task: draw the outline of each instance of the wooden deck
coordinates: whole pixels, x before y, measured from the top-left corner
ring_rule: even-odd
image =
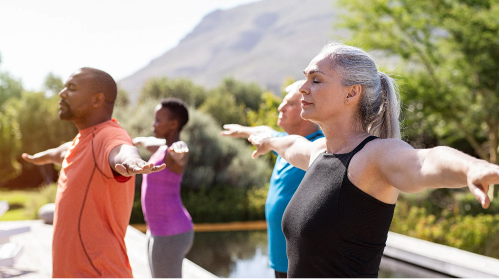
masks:
[[[0,267],[0,278],[10,278],[14,277],[25,278],[46,278],[51,277],[52,271],[51,252],[53,225],[47,225],[37,219],[36,221],[22,221],[0,222],[0,229],[8,229],[29,226],[31,231],[10,237],[11,242],[21,243],[24,245],[22,253],[16,261],[13,267]],[[146,249],[147,239],[145,235],[129,225],[125,239],[131,266],[134,277],[145,278],[151,278]],[[185,258],[183,265],[183,277],[194,278],[218,278]]]

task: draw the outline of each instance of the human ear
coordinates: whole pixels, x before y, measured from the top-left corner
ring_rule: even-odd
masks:
[[[97,108],[103,105],[105,101],[105,97],[103,93],[98,93],[94,95],[93,95],[91,99],[92,103],[92,106],[95,108]]]
[[[351,101],[355,100],[359,98],[361,98],[360,97],[362,90],[362,86],[360,85],[354,85],[349,87],[348,88],[347,95],[345,96],[346,100]]]
[[[174,119],[170,121],[170,127],[175,130],[178,130],[179,125],[179,121],[176,119]]]

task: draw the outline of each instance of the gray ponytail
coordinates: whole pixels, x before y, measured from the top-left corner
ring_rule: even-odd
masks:
[[[361,49],[336,43],[330,43],[324,47],[321,52],[331,59],[333,68],[339,72],[341,76],[343,86],[350,86],[358,84],[362,86],[361,99],[359,103],[359,110],[358,117],[364,131],[381,138],[400,138],[399,116],[400,112],[398,89],[394,81],[390,77],[383,73],[378,71],[374,60],[365,52]]]

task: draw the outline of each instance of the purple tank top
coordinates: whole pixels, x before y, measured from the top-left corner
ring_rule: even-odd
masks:
[[[173,172],[167,168],[162,171],[143,175],[143,179],[141,193],[142,210],[150,233],[155,236],[168,236],[183,233],[193,229],[193,224],[189,214],[182,203],[180,195],[180,186],[183,174],[178,174]],[[161,147],[149,158],[149,163],[154,163],[154,165],[159,165],[163,164],[166,151],[165,147]]]

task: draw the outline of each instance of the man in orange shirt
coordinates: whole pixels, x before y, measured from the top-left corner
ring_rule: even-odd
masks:
[[[72,121],[80,131],[72,142],[33,155],[23,154],[23,159],[31,163],[39,165],[51,163],[62,165],[57,189],[52,252],[53,260],[53,277],[133,277],[127,254],[124,238],[129,221],[134,195],[134,175],[140,173],[150,173],[164,169],[165,165],[155,166],[142,160],[128,133],[111,117],[117,93],[117,87],[113,78],[103,71],[91,68],[82,68],[71,74],[60,94],[59,119]]]

